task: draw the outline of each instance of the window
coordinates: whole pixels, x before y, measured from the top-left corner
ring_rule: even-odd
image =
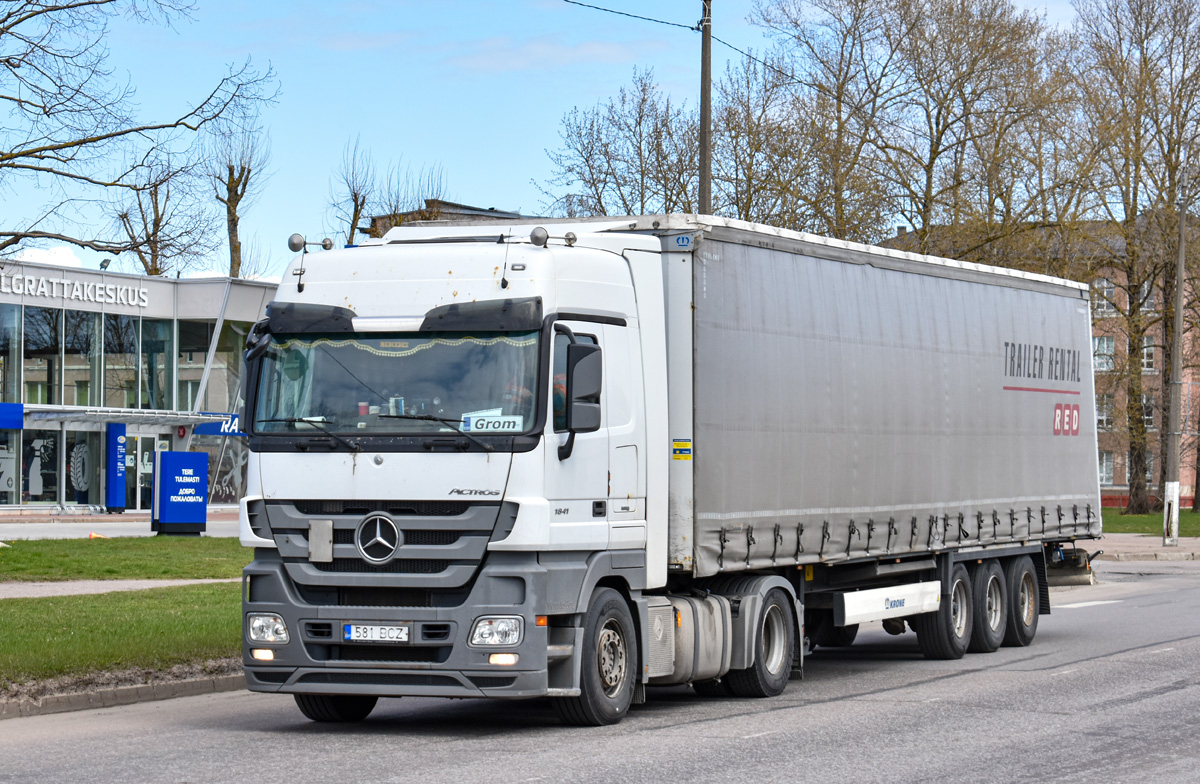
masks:
[[[1110,336],[1098,336],[1093,338],[1093,366],[1095,371],[1110,371],[1114,369],[1114,338]]]
[[[106,313],[104,317],[104,406],[130,408],[136,408],[138,340],[138,328],[137,317]]]
[[[1092,308],[1094,316],[1107,316],[1114,315],[1116,311],[1113,302],[1115,294],[1115,287],[1112,281],[1106,278],[1097,278],[1092,285]]]
[[[1155,293],[1152,282],[1147,281],[1142,285],[1140,290],[1141,310],[1145,312],[1156,312],[1156,306]]]
[[[1154,430],[1155,399],[1153,393],[1143,393],[1142,398],[1144,427],[1148,430]]]
[[[1099,451],[1099,467],[1100,483],[1103,485],[1113,485],[1113,452],[1109,451]]]
[[[56,503],[58,499],[58,433],[53,431],[22,430],[22,500],[26,503]]]
[[[1146,456],[1146,480],[1148,486],[1154,482],[1154,458],[1153,454],[1147,453]]]
[[[1097,394],[1096,399],[1097,421],[1097,428],[1100,430],[1110,430],[1114,423],[1114,399],[1112,394]]]
[[[1155,361],[1156,359],[1156,348],[1153,337],[1149,336],[1143,336],[1142,341],[1142,350],[1141,363],[1143,372],[1150,372],[1156,369]]]
[[[141,379],[142,385],[141,408],[164,410],[171,407],[175,384],[172,375],[172,359],[174,355],[173,323],[169,320],[142,319],[140,351],[141,359]]]
[[[39,393],[39,399],[35,401],[27,398],[26,402],[53,404],[59,403],[60,376],[62,367],[62,310],[58,309],[27,306],[24,312],[24,362],[26,391],[29,392],[31,383],[36,382],[44,386],[44,391]]]
[[[67,310],[64,315],[64,364],[65,376],[63,404],[85,406],[91,405],[90,388],[99,389],[102,379],[103,362],[102,343],[102,314]]]
[[[2,304],[0,308],[0,402],[20,402],[21,355],[22,347],[21,330],[22,322],[21,305]],[[4,497],[5,489],[0,487],[0,497]],[[9,473],[9,477],[15,474],[15,470]],[[6,494],[11,497],[15,491]]]
[[[571,341],[565,334],[555,334],[552,380],[552,393],[554,428],[556,432],[564,432],[566,428],[566,399],[565,395],[567,347]],[[575,337],[578,342],[592,344],[597,344],[595,336],[576,333]]]

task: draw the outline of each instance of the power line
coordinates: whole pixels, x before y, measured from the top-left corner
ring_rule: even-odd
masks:
[[[678,23],[632,14],[581,2],[577,0],[563,0],[567,3],[600,11],[631,18],[676,27],[693,31],[699,31],[701,25],[690,26]]]
[[[695,32],[700,31],[703,20],[692,26],[628,13],[612,9],[573,0],[562,0],[567,3],[599,11],[688,30]],[[713,35],[712,40],[716,41],[731,50],[773,71],[788,81],[798,84],[803,84],[792,75],[773,65],[752,55],[725,41]]]

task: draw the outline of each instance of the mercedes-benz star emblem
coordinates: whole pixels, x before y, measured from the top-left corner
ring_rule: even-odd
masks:
[[[381,564],[390,560],[402,543],[402,536],[394,521],[385,515],[372,515],[363,520],[357,529],[355,538],[358,549],[364,559],[372,563]]]

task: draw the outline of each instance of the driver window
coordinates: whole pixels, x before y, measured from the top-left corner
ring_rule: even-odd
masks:
[[[556,333],[555,337],[552,368],[552,387],[553,423],[555,432],[566,432],[566,360],[567,350],[570,340],[566,335]],[[578,342],[596,345],[598,340],[592,335],[576,333],[575,337]]]

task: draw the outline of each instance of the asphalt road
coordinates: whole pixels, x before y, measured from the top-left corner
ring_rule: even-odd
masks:
[[[1200,562],[1099,564],[1102,585],[1054,590],[1055,613],[1043,617],[1034,645],[950,662],[928,662],[919,655],[913,634],[890,638],[877,627],[864,629],[853,648],[818,651],[808,661],[805,679],[774,700],[704,700],[685,688],[651,690],[651,699],[615,728],[583,729],[561,726],[546,701],[516,703],[419,699],[383,700],[367,722],[350,726],[315,725],[302,718],[289,697],[236,692],[76,713],[9,720],[0,725],[0,782],[52,781],[125,782],[421,781],[425,784],[544,781],[599,782],[910,782],[1095,782],[1099,781],[1196,782],[1200,777]]]

